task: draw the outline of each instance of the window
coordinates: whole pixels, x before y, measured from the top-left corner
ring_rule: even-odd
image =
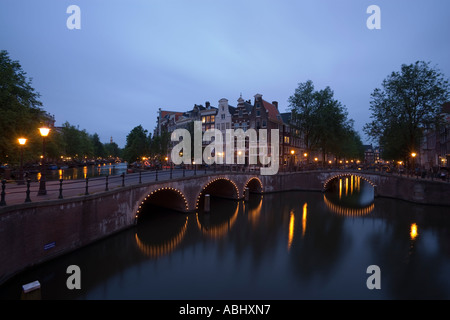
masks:
[[[224,120],[225,118],[225,114],[221,114],[221,119]]]
[[[202,123],[205,123],[206,121],[206,117],[202,117]]]
[[[236,122],[234,125],[235,129],[238,129],[239,127],[239,123]]]
[[[230,123],[226,123],[226,129],[230,129]]]
[[[242,117],[243,115],[242,109],[240,109],[239,112],[239,117]]]
[[[263,128],[265,128],[267,124],[266,125],[266,120],[263,120],[262,125]]]
[[[260,116],[260,110],[257,110],[256,112],[256,116]]]
[[[210,121],[211,122],[215,122],[215,117],[216,116],[212,115]]]

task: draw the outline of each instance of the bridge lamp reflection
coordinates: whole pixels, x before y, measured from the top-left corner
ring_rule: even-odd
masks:
[[[417,225],[418,224],[414,223],[412,224],[411,225],[410,232],[410,236],[411,240],[415,240],[415,239],[418,235],[418,230]]]

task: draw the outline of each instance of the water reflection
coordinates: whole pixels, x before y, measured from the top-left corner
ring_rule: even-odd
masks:
[[[448,208],[420,206],[406,202],[380,198],[368,200],[371,186],[355,178],[349,178],[335,181],[334,193],[292,192],[269,194],[263,196],[252,195],[248,202],[211,198],[211,213],[184,214],[148,207],[140,216],[137,226],[22,274],[0,289],[0,299],[19,299],[21,285],[36,280],[42,282],[42,299],[359,299],[450,299],[450,218]],[[78,264],[82,271],[82,290],[72,291],[65,288],[67,265]],[[377,264],[382,271],[382,290],[370,290],[366,288],[367,266]],[[359,192],[359,201],[352,198]],[[358,212],[358,206],[368,212]],[[341,203],[339,198],[341,184]]]
[[[370,214],[374,209],[375,206],[374,201],[374,192],[373,188],[369,183],[358,176],[351,175],[351,176],[340,177],[330,182],[328,190],[323,196],[323,200],[327,207],[335,214],[349,216],[362,216]]]
[[[83,179],[101,176],[112,175],[119,175],[126,171],[127,167],[127,163],[114,163],[110,164],[102,163],[104,164],[92,165],[88,165],[77,167],[63,167],[56,169],[52,170],[48,169],[46,171],[46,179],[51,180],[56,180],[63,179],[67,180],[78,179]],[[29,174],[30,178],[39,180],[41,177],[41,172],[37,172],[34,174]]]
[[[223,212],[228,214],[215,214],[215,212],[207,213],[204,212],[196,213],[196,220],[198,229],[205,235],[212,238],[221,238],[231,230],[236,222],[238,216],[239,210],[239,202],[235,201],[230,201],[218,200],[212,197],[211,202],[211,206],[217,208],[218,205],[222,206]]]
[[[157,258],[169,254],[177,248],[183,240],[186,233],[188,222],[188,217],[179,213],[175,213],[158,208],[156,209],[151,207],[155,212],[147,212],[139,219],[139,223],[136,229],[135,236],[136,244],[139,250],[146,256],[150,258]]]

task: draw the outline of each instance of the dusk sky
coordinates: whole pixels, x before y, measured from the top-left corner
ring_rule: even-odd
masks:
[[[121,147],[125,147],[126,135],[138,124],[153,133],[158,108],[177,111],[187,111],[197,104],[204,104],[206,100],[216,107],[220,98],[227,98],[230,105],[236,106],[240,93],[246,101],[259,92],[267,102],[278,101],[281,112],[288,111],[288,100],[299,83],[312,80],[317,90],[330,86],[338,100],[346,107],[365,143],[368,142],[362,131],[364,124],[370,121],[369,103],[371,94],[392,71],[399,71],[401,64],[410,64],[418,60],[430,62],[444,74],[446,78],[450,78],[450,18],[450,0],[311,0],[307,1],[293,0],[224,1],[220,0],[140,0],[121,1],[77,0],[0,0],[0,50],[7,50],[12,60],[18,60],[32,81],[32,86],[40,93],[44,109],[55,116],[57,127],[67,121],[92,134],[98,133],[102,142],[109,142],[110,136]],[[366,11],[370,5],[378,5],[381,10],[381,30],[369,30],[365,24],[370,15]],[[70,5],[77,5],[81,10],[81,29],[67,29],[66,22],[71,14],[65,12]]]

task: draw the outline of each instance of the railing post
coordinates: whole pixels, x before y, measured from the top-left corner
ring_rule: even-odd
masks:
[[[89,195],[88,188],[88,182],[89,178],[86,178],[85,194],[85,195]]]
[[[140,170],[139,175],[139,184],[143,183],[142,182],[141,173],[142,173]]]
[[[156,168],[156,172],[155,181],[158,181],[158,168]]]
[[[170,179],[172,179],[173,166],[171,163],[170,170]]]
[[[109,178],[109,175],[106,175],[106,184],[105,191],[109,191],[108,184],[109,180],[108,182]]]
[[[122,173],[121,177],[122,175],[122,187],[125,187],[125,173]]]
[[[63,189],[62,190],[63,179],[60,179],[60,184],[59,193],[59,197],[57,198],[62,199],[63,199],[62,191]]]
[[[31,180],[29,177],[27,180],[27,185],[26,196],[25,203],[30,202],[31,202],[30,195],[30,184]]]
[[[194,166],[194,175],[196,175],[197,167],[196,163]]]
[[[5,195],[5,187],[6,181],[4,178],[1,182],[2,185],[1,190],[2,188],[1,195],[0,206],[6,206]]]
[[[185,168],[183,164],[183,177],[185,177]]]

